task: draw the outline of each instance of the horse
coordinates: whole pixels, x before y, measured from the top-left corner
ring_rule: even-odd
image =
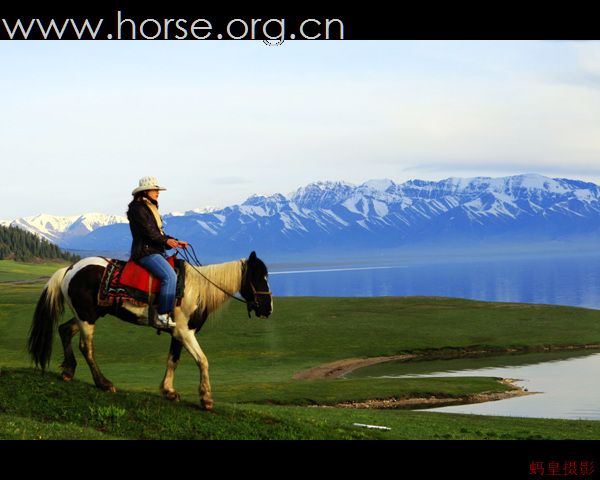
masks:
[[[63,313],[65,300],[75,316],[58,327],[64,353],[64,359],[61,365],[63,380],[70,381],[75,375],[76,363],[71,342],[74,335],[80,333],[79,348],[88,363],[96,387],[105,391],[116,392],[114,385],[102,373],[95,360],[93,338],[97,319],[108,314],[131,323],[158,327],[148,320],[152,315],[148,305],[142,306],[126,301],[109,306],[98,306],[98,294],[102,277],[110,259],[102,257],[87,257],[67,267],[59,269],[50,277],[36,305],[28,341],[28,350],[35,365],[44,371],[50,362],[54,330]],[[272,297],[268,282],[268,269],[253,251],[247,259],[197,267],[185,262],[185,286],[180,306],[175,307],[173,317],[176,325],[167,331],[172,335],[168,356],[166,372],[159,388],[162,396],[169,400],[178,401],[180,397],[173,385],[174,374],[178,364],[183,346],[190,353],[198,365],[200,373],[199,395],[201,408],[210,411],[214,405],[210,384],[207,359],[195,336],[210,315],[232,298],[234,293],[239,293],[246,303],[249,318],[253,310],[256,317],[267,318],[273,311]]]

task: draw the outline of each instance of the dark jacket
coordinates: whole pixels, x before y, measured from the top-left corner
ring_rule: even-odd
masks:
[[[141,198],[133,200],[129,205],[127,215],[131,232],[133,238],[130,259],[135,261],[142,257],[152,254],[164,254],[166,249],[170,249],[166,242],[173,237],[162,234],[152,213]]]

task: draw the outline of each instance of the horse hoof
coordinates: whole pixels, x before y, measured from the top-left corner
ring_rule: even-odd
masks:
[[[213,411],[214,406],[214,402],[211,400],[206,400],[208,401],[202,400],[201,399],[200,405],[201,409],[207,411]]]
[[[163,395],[167,400],[175,402],[179,402],[180,400],[180,394],[174,391],[172,392],[165,392]]]
[[[72,367],[68,365],[62,365],[60,366],[61,370],[61,374],[62,378],[65,382],[71,381],[73,379],[75,372],[75,368]]]
[[[102,385],[98,387],[104,391],[112,393],[116,393],[117,391],[116,387],[113,385]]]

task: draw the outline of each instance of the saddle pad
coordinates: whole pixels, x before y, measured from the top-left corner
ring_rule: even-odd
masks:
[[[148,305],[149,301],[156,302],[158,296],[148,292],[148,287],[149,281],[145,280],[144,288],[140,289],[123,284],[122,279],[122,275],[128,262],[114,259],[107,259],[109,263],[106,268],[100,283],[97,300],[99,306],[109,306],[127,301],[140,306]],[[168,262],[174,264],[177,275],[176,300],[176,304],[179,305],[184,294],[185,282],[185,274],[184,261],[179,259],[175,260],[171,257]],[[153,282],[155,282],[160,285],[156,277]]]
[[[147,292],[156,293],[160,292],[160,280],[153,275],[141,265],[131,260],[127,262],[120,275],[120,284],[133,288]],[[167,258],[168,263],[175,269],[175,258],[173,256]]]

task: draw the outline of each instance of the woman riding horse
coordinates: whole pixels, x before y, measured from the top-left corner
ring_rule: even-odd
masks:
[[[97,321],[108,314],[137,325],[147,325],[149,307],[126,301],[106,306],[98,305],[98,295],[105,272],[112,260],[104,257],[87,257],[71,265],[58,269],[47,282],[36,305],[28,342],[28,350],[35,364],[44,370],[49,364],[52,351],[54,329],[62,315],[66,303],[73,312],[73,317],[58,327],[65,357],[61,365],[63,380],[68,381],[74,377],[77,363],[72,346],[72,338],[80,333],[79,347],[90,369],[96,386],[105,391],[116,391],[114,385],[102,373],[95,359],[94,333]],[[174,377],[183,347],[189,352],[196,362],[200,371],[199,395],[201,407],[210,411],[213,405],[207,358],[197,340],[196,334],[202,327],[209,316],[239,292],[247,308],[249,317],[252,310],[260,318],[268,318],[273,310],[272,296],[268,282],[268,269],[253,250],[249,257],[234,261],[197,267],[184,262],[185,274],[185,285],[181,305],[174,308],[175,327],[168,331],[172,335],[165,374],[160,386],[161,395],[170,400],[178,400],[179,396],[174,387]]]
[[[133,239],[132,243],[130,259],[140,264],[160,280],[161,284],[158,296],[158,321],[162,327],[171,328],[175,326],[172,316],[175,301],[177,277],[174,270],[166,260],[165,250],[172,248],[187,248],[188,243],[165,234],[163,227],[162,220],[158,211],[158,202],[159,192],[166,189],[159,186],[156,177],[147,176],[140,179],[138,187],[132,191],[133,199],[128,206],[127,215]]]

